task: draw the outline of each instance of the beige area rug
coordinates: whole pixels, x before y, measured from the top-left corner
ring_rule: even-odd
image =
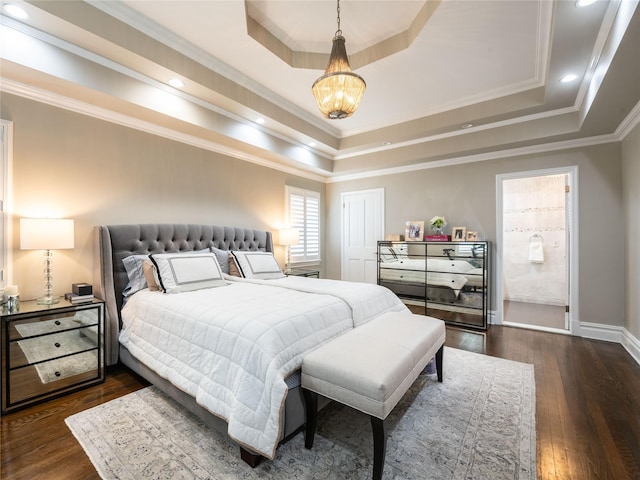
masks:
[[[22,340],[17,342],[24,353],[29,363],[34,364],[42,383],[47,383],[97,369],[97,353],[95,341],[80,333],[80,330],[70,330]],[[55,320],[22,324],[16,325],[16,329],[24,337],[30,337],[34,335],[39,335],[58,330],[62,327],[71,328],[77,328],[80,323],[76,320],[68,318],[59,320],[63,325],[54,324]],[[75,352],[84,352],[77,355],[66,357],[62,356],[74,353]],[[55,360],[44,361],[56,357],[64,357]]]
[[[67,418],[66,422],[103,479],[326,479],[371,479],[373,454],[371,425],[368,417],[347,407],[331,404],[320,415],[313,449],[306,451],[302,432],[279,447],[274,461],[264,461],[254,470],[240,460],[238,447],[225,436],[212,430],[152,386]],[[438,383],[434,375],[422,374],[388,418],[388,442],[383,479],[480,479],[511,479],[530,480],[536,478],[535,393],[533,366],[449,348],[445,348],[444,383]]]

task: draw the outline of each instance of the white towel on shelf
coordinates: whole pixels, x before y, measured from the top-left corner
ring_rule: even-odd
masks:
[[[532,263],[544,263],[544,259],[543,244],[542,240],[538,239],[532,239],[529,243],[529,261]]]

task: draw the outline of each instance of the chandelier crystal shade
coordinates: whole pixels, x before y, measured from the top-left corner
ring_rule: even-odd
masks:
[[[363,78],[352,72],[347,55],[344,38],[340,29],[340,8],[338,0],[338,15],[337,19],[338,29],[334,37],[329,62],[324,74],[313,83],[312,91],[319,109],[326,118],[333,119],[341,119],[349,117],[355,112],[359,105],[367,85]]]

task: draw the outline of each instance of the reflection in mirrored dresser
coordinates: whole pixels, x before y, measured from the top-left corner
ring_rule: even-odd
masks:
[[[0,312],[1,324],[1,336],[0,349],[2,365],[0,389],[2,401],[2,414],[90,386],[105,381],[104,321],[104,301],[96,299],[90,302],[81,304],[72,304],[65,300],[53,305],[40,305],[35,301],[20,302],[16,308],[10,309],[4,304]]]
[[[489,241],[458,241],[426,242],[416,241],[408,242],[378,241],[378,284],[387,287],[407,303],[424,306],[424,314],[441,319],[450,324],[466,328],[486,330],[488,326],[490,245]]]

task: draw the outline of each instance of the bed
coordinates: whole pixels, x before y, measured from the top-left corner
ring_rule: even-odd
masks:
[[[96,237],[100,254],[99,293],[106,303],[106,349],[108,365],[122,362],[214,427],[227,433],[239,445],[242,459],[254,466],[263,457],[272,459],[279,443],[297,432],[304,423],[304,407],[299,385],[299,368],[305,353],[388,311],[406,311],[407,307],[389,290],[381,286],[301,277],[284,277],[280,271],[261,270],[257,274],[246,261],[273,262],[273,241],[269,231],[209,225],[144,224],[132,225],[98,226]],[[175,265],[214,265],[223,273],[209,284],[173,291],[171,281],[163,278],[167,272],[182,268]],[[162,291],[155,291],[149,280],[135,289],[125,266],[137,259],[149,268],[149,256]],[[244,276],[228,275],[224,262],[230,251]]]

